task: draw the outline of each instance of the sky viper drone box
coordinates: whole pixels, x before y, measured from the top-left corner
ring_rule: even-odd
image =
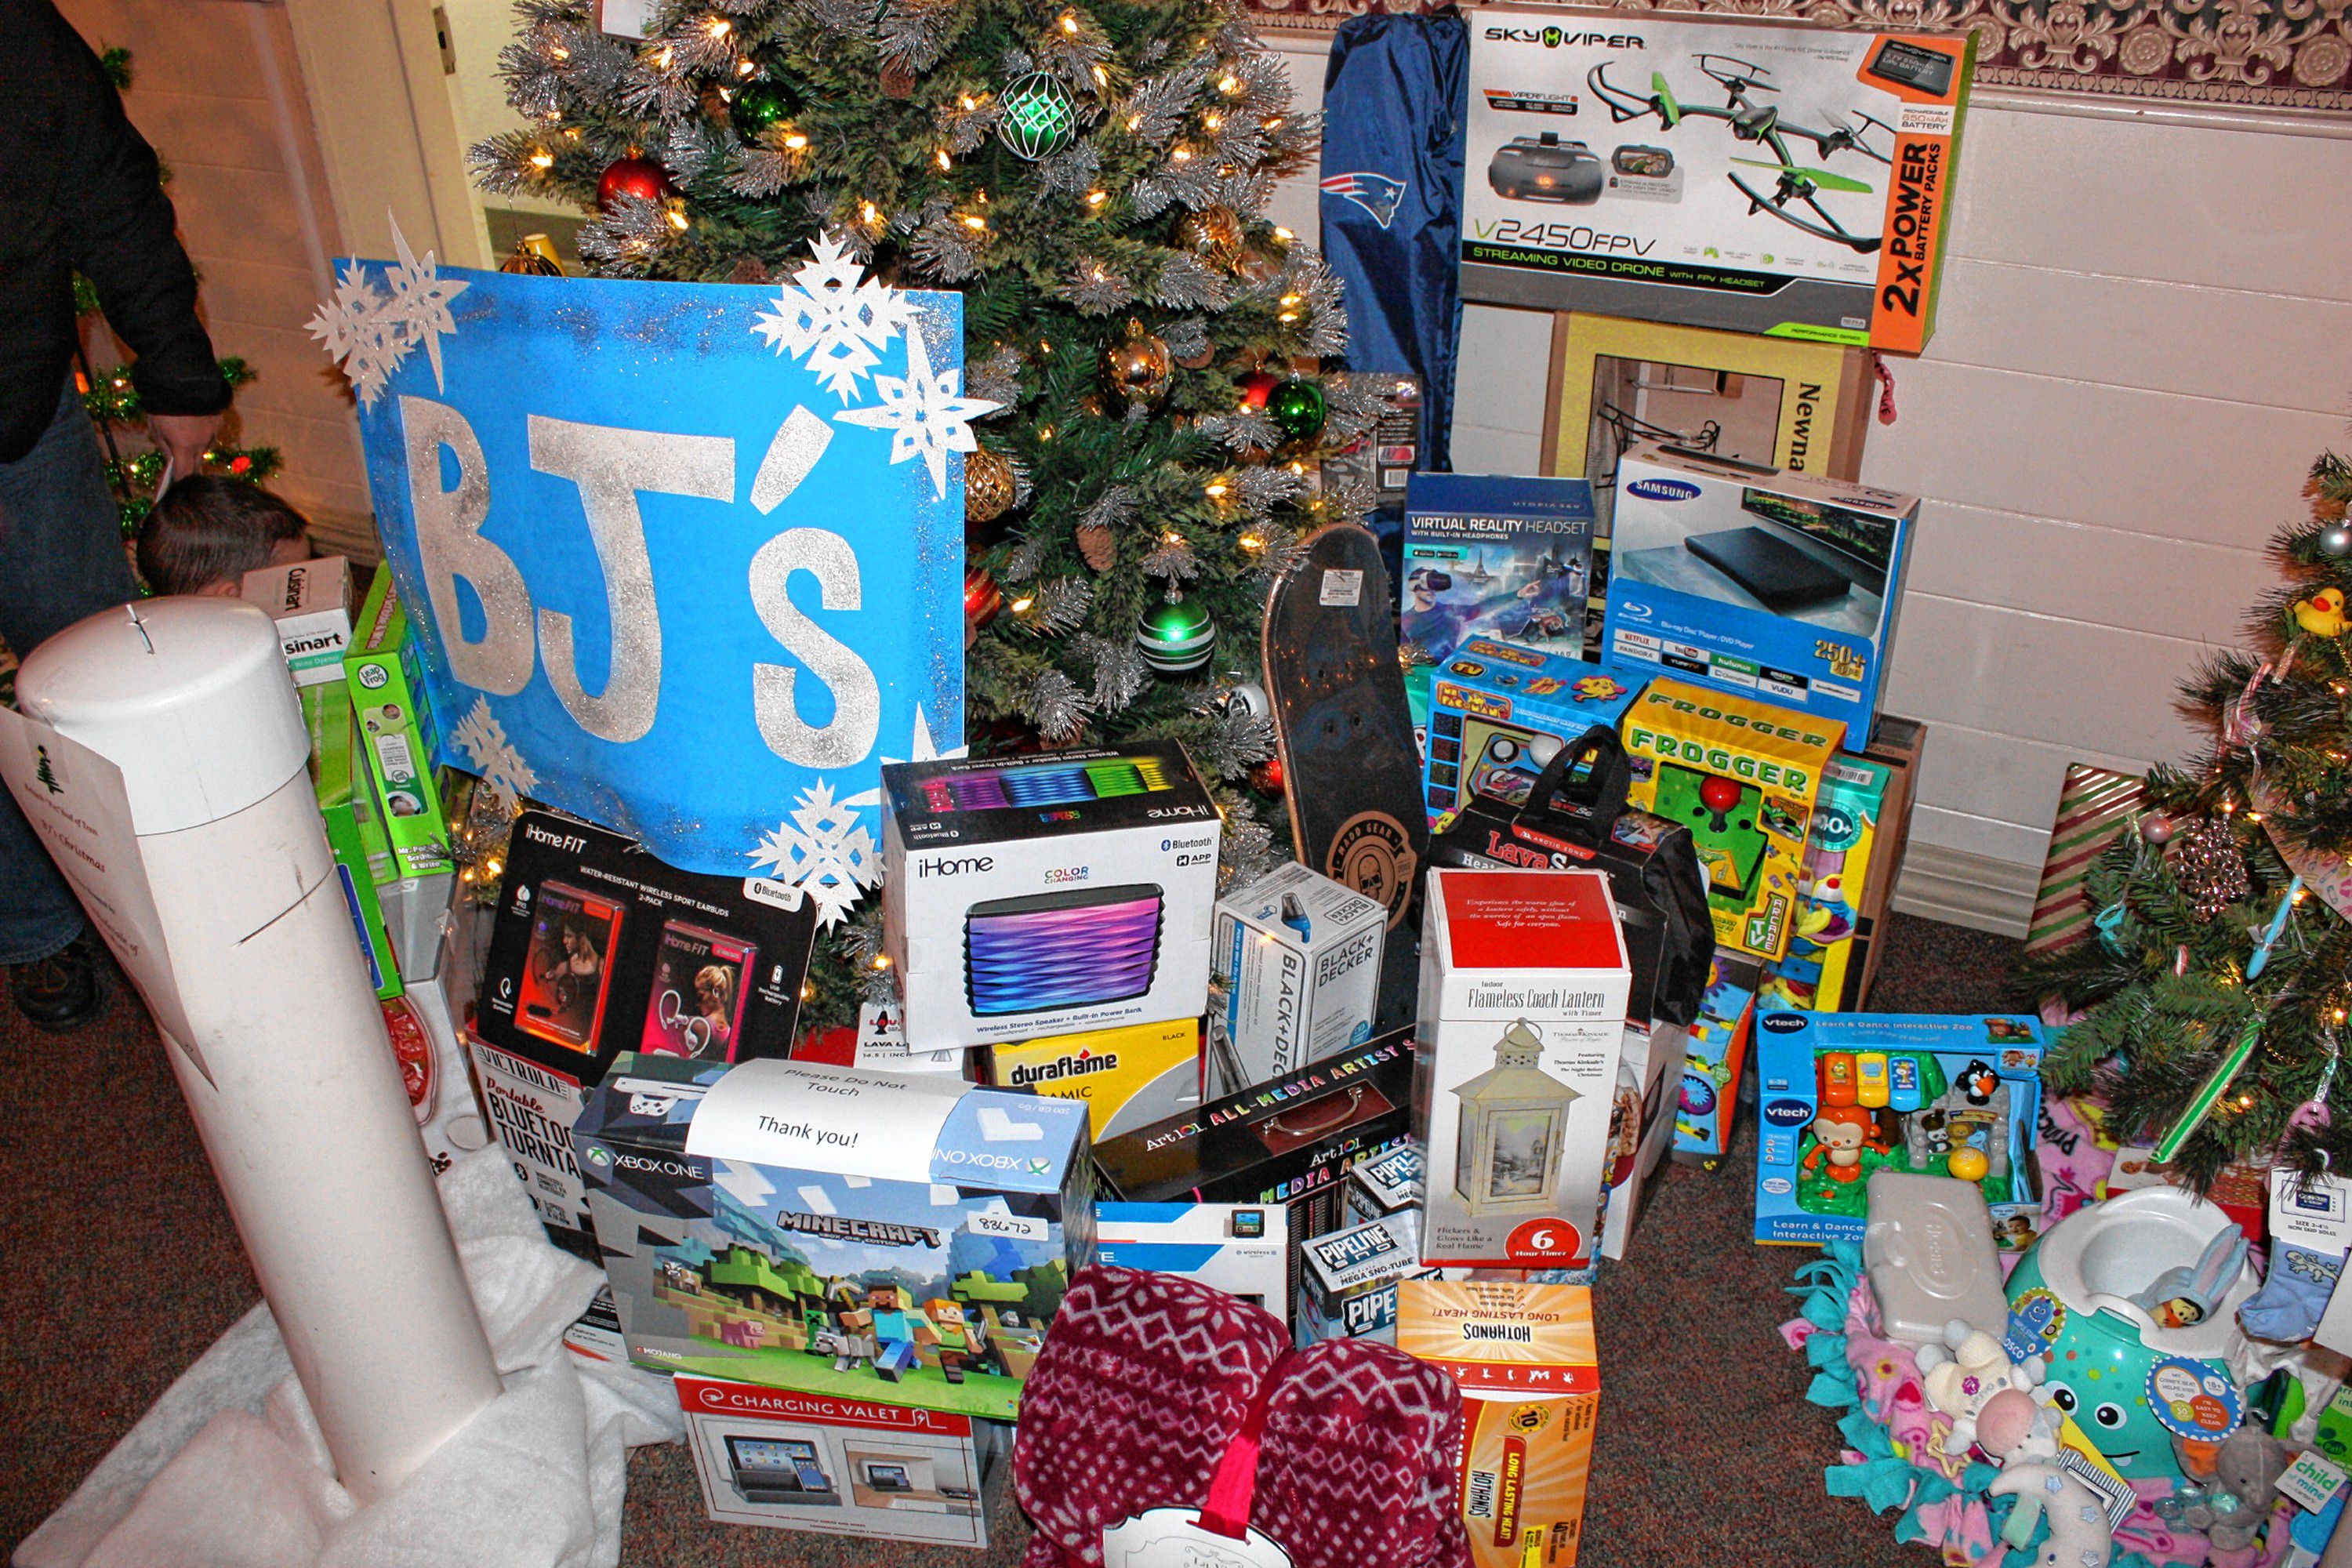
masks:
[[[908,1049],[925,1051],[1199,1016],[1206,1005],[1221,818],[1180,746],[1167,745],[1058,752],[1037,757],[896,763],[885,768],[885,949],[899,973]]]
[[[572,1137],[631,1359],[650,1368],[1000,1419],[1010,1418],[1072,1273],[1094,1258],[1087,1115],[1083,1103],[973,1087],[942,1075],[872,1074],[803,1061],[766,1059],[729,1068],[676,1057],[623,1055],[583,1110]]]
[[[1974,56],[1974,37],[1836,31],[1786,23],[1480,7],[1473,16],[1461,270],[1464,297],[1499,304],[1579,310],[1917,353],[1930,338]]]

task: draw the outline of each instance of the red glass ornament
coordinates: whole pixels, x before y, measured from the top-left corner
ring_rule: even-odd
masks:
[[[1702,781],[1699,793],[1702,805],[1719,816],[1732,810],[1739,804],[1743,794],[1741,786],[1733,780],[1718,775],[1710,775]]]
[[[610,215],[623,197],[635,197],[658,204],[676,194],[664,169],[652,160],[635,155],[616,160],[599,177],[596,202],[601,212]]]
[[[1273,799],[1281,796],[1285,787],[1285,774],[1281,757],[1277,754],[1265,759],[1252,768],[1248,775],[1252,787],[1264,796]]]
[[[968,629],[975,633],[993,620],[1002,608],[1003,600],[1001,591],[985,566],[974,565],[968,569],[964,581],[964,610]]]
[[[1241,378],[1239,384],[1244,405],[1255,409],[1265,409],[1270,393],[1280,384],[1280,378],[1271,374],[1262,371],[1250,374]]]

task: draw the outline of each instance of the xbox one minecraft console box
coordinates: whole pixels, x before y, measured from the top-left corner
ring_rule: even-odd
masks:
[[[1914,496],[1645,444],[1629,449],[1620,461],[1604,637],[1608,658],[1828,721],[1842,721],[1858,746],[1872,732],[1896,627],[1919,500]]]
[[[967,759],[891,764],[884,767],[884,949],[898,974],[908,1049],[922,1052],[1202,1016],[1205,1008],[1222,818],[1180,745],[1139,745],[998,760]]]
[[[1087,1107],[1081,1102],[978,1088],[945,1075],[873,1073],[786,1058],[723,1064],[633,1053],[618,1058],[583,1110],[572,1136],[632,1362],[651,1369],[994,1419],[1010,1419],[1072,1274],[1095,1256]]]

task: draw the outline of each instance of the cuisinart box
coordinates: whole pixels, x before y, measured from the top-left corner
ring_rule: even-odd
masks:
[[[971,759],[895,764],[882,770],[887,805],[884,839],[886,949],[899,975],[908,1048],[922,1051],[1200,1016],[1205,1010],[1221,818],[1180,746],[1070,751],[1003,761]]]
[[[1094,1256],[1087,1113],[1081,1103],[976,1088],[945,1076],[869,1073],[796,1060],[765,1059],[728,1068],[683,1058],[632,1054],[620,1057],[583,1112],[572,1135],[631,1360],[647,1368],[1009,1420],[1072,1274]]]
[[[282,648],[298,688],[343,681],[343,659],[352,641],[352,580],[347,558],[331,556],[256,569],[244,573],[237,596],[268,611],[276,621]]]
[[[1646,444],[1629,450],[1620,461],[1613,560],[1604,631],[1609,658],[1667,669],[1697,683],[1844,722],[1851,736],[1867,737],[1877,711],[1901,602],[1918,498],[1845,481],[1787,473]]]
[[[1001,1508],[1006,1430],[994,1424],[941,1412],[792,1392],[715,1379],[680,1376],[674,1381],[708,1514],[714,1521],[973,1548],[988,1544],[990,1516]]]
[[[1212,956],[1223,1005],[1211,1007],[1205,1087],[1210,1095],[1230,1094],[1370,1040],[1376,1012],[1387,912],[1384,905],[1299,863],[1286,863],[1217,904]]]
[[[1461,244],[1463,296],[1472,300],[1657,321],[1918,353],[1931,336],[1974,52],[1974,37],[1834,30],[1789,23],[1480,7],[1471,16],[1470,94]]]
[[[1422,1255],[1428,1263],[1503,1267],[1582,1268],[1591,1260],[1632,979],[1630,963],[1604,873],[1583,870],[1439,869],[1429,874],[1424,909],[1413,1125],[1428,1159]]]

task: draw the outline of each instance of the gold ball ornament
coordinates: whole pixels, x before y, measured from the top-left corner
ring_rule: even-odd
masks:
[[[1128,337],[1107,351],[1105,358],[1106,376],[1109,388],[1132,403],[1147,405],[1155,404],[1167,393],[1174,364],[1166,342],[1132,325]]]
[[[1218,204],[1187,214],[1176,226],[1175,237],[1179,245],[1219,267],[1231,268],[1242,254],[1244,230],[1240,218],[1230,207]]]
[[[967,527],[982,527],[994,522],[1013,506],[1017,489],[1015,475],[1010,461],[983,446],[967,456],[964,466],[965,509]]]
[[[562,270],[557,251],[550,237],[543,233],[531,233],[522,237],[509,254],[499,263],[499,270],[511,274],[551,276],[562,276]]]
[[[1235,272],[1247,282],[1261,287],[1270,285],[1279,279],[1284,271],[1281,259],[1252,246],[1242,251],[1234,266]]]

